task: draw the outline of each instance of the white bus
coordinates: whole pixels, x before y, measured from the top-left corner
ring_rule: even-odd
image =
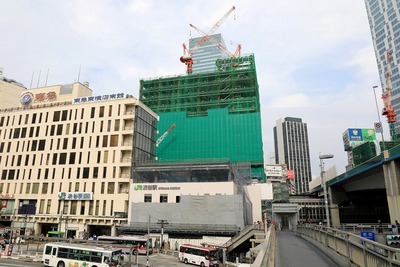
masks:
[[[126,253],[124,254],[129,254],[130,251],[132,251],[132,254],[136,255],[137,253],[142,254],[147,254],[147,240],[149,240],[149,254],[153,253],[152,243],[152,239],[150,237],[149,239],[145,236],[98,236],[97,239],[100,243],[104,243],[109,244],[114,248],[118,248],[123,250],[122,251]]]
[[[43,256],[43,263],[45,266],[58,267],[83,266],[98,267],[120,267],[123,259],[123,252],[119,249],[111,249],[99,246],[68,243],[48,243],[44,245]]]
[[[218,266],[219,251],[220,250],[216,248],[199,246],[187,244],[180,245],[179,260],[187,265],[188,263],[205,267],[205,266],[210,267]]]

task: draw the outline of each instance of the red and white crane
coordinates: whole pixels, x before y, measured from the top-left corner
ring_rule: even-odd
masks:
[[[186,72],[188,73],[192,73],[193,61],[193,55],[199,47],[211,38],[212,39],[210,36],[218,29],[229,15],[236,9],[234,5],[225,15],[218,20],[208,32],[208,33],[203,35],[203,36],[196,44],[190,52],[186,46],[184,42],[183,45],[183,56],[180,57],[180,61],[186,65]]]
[[[392,76],[391,66],[392,62],[392,51],[388,50],[386,53],[386,63],[387,67],[386,78],[386,88],[382,93],[382,98],[384,105],[383,112],[382,110],[382,115],[385,115],[387,119],[388,124],[389,124],[391,140],[393,141],[397,140],[397,135],[395,129],[395,122],[397,122],[396,115],[396,113],[393,108],[391,99],[392,83],[391,84]]]

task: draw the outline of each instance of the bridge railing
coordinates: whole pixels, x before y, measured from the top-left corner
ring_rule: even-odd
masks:
[[[355,265],[357,266],[380,267],[400,267],[400,249],[387,246],[348,232],[336,229],[313,225],[300,225],[297,229],[297,233],[303,236],[307,237],[328,248],[333,252],[345,259],[349,264],[349,266]]]

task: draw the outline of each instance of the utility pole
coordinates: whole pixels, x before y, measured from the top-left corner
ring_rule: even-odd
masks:
[[[149,267],[149,255],[150,243],[149,245],[150,237],[150,214],[148,218],[148,219],[147,240],[146,244],[147,244],[146,254],[147,258],[146,263],[146,267]]]
[[[160,244],[162,249],[164,249],[163,242],[165,241],[163,241],[164,225],[168,224],[167,220],[158,220],[158,224],[161,224],[161,237],[160,242],[161,242]]]

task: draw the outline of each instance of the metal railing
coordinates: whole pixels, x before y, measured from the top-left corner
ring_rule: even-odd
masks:
[[[350,266],[386,267],[384,266],[393,267],[400,266],[400,249],[387,246],[374,241],[370,240],[349,232],[331,228],[327,228],[323,226],[311,225],[299,225],[297,229],[297,234],[315,241],[316,243],[328,248],[333,252],[345,259]]]

